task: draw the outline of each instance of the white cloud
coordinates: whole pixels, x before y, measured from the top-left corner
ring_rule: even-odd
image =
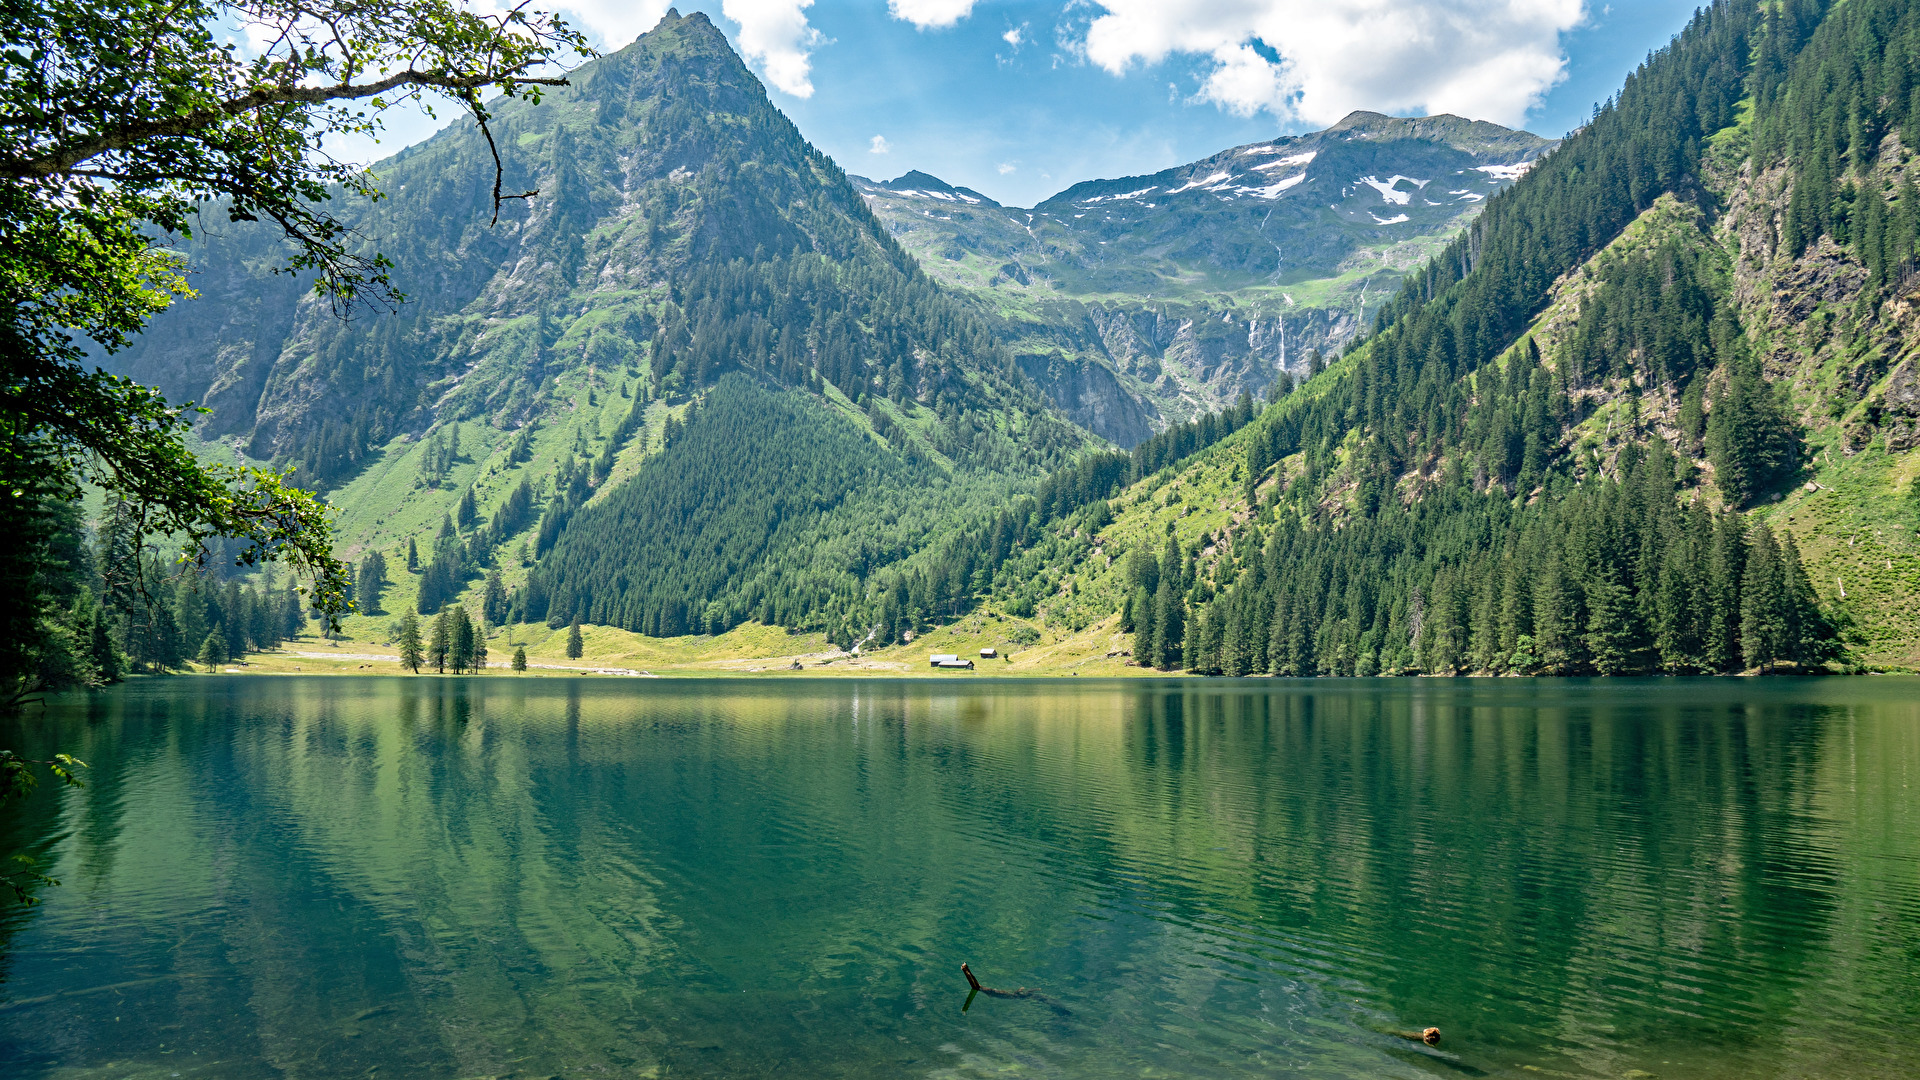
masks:
[[[888,0],[888,8],[894,18],[910,22],[920,29],[951,27],[970,13],[976,0]]]
[[[1017,166],[1013,163],[1008,162],[1004,162],[997,165],[997,170],[1000,175],[1007,175],[1016,171]]]
[[[806,99],[812,95],[810,56],[812,48],[822,43],[822,35],[808,24],[804,10],[812,5],[813,0],[723,0],[722,12],[741,26],[736,41],[741,52],[760,67],[768,82],[789,95]]]
[[[670,0],[562,0],[556,5],[568,21],[592,31],[604,44],[607,51],[623,48],[640,35],[656,26],[670,5]]]
[[[873,154],[888,154],[892,147],[888,140],[882,135],[875,134],[871,139],[869,152]]]
[[[808,98],[812,95],[810,52],[823,41],[820,33],[809,25],[805,12],[814,0],[722,0],[722,13],[740,27],[733,41],[741,53],[758,67],[771,86],[795,97]],[[622,48],[658,23],[672,0],[561,0],[556,6],[599,38],[608,51]]]
[[[1514,125],[1566,71],[1559,36],[1585,19],[1585,0],[1091,0],[1103,13],[1092,20],[1078,45],[1086,59],[1117,75],[1138,62],[1152,66],[1175,54],[1205,57],[1213,62],[1195,97],[1244,116],[1263,111],[1285,118],[1326,125],[1354,110],[1447,112]]]
[[[1023,33],[1026,23],[1021,26],[1010,28],[1002,35],[1002,39],[1012,48],[1017,49],[1024,41]]]

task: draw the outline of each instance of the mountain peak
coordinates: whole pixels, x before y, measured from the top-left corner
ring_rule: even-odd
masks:
[[[1558,143],[1523,130],[1513,129],[1487,121],[1470,119],[1451,114],[1438,114],[1414,117],[1397,117],[1366,110],[1354,110],[1321,134],[1352,139],[1416,139],[1445,144],[1464,152],[1475,154],[1516,154],[1527,157],[1543,153]]]
[[[948,202],[959,202],[995,208],[1001,204],[973,189],[952,185],[934,176],[918,170],[912,170],[892,180],[876,181],[860,177],[849,177],[859,185],[864,185],[876,191],[905,196],[918,196]]]

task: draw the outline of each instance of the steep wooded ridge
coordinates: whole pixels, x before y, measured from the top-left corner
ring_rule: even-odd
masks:
[[[1449,115],[1408,119],[1358,111],[1327,130],[1240,146],[1156,174],[1081,182],[1029,209],[1009,207],[918,172],[880,183],[855,176],[855,184],[890,230],[933,276],[979,300],[1023,367],[1078,423],[1129,447],[1171,420],[1186,420],[1230,403],[1242,390],[1260,394],[1283,372],[1305,375],[1312,353],[1334,351],[1362,331],[1367,317],[1494,195],[1556,145],[1531,134]]]
[[[510,189],[540,194],[506,206],[496,228],[484,217],[491,156],[477,127],[465,121],[376,167],[389,199],[345,210],[371,251],[383,252],[411,301],[397,311],[339,319],[291,279],[265,273],[280,254],[265,229],[217,228],[190,255],[204,297],[170,311],[116,364],[128,374],[215,410],[200,433],[250,456],[299,465],[299,477],[333,491],[350,547],[393,558],[435,536],[423,578],[398,581],[397,603],[430,612],[496,568],[511,589],[536,557],[547,569],[514,608],[527,619],[594,618],[582,596],[615,594],[594,611],[632,611],[620,625],[666,633],[723,628],[767,609],[792,625],[814,625],[867,571],[922,551],[1088,443],[1087,435],[1055,414],[980,316],[925,275],[879,224],[836,166],[802,139],[705,16],[672,14],[628,48],[584,66],[540,104],[502,103],[493,124]],[[725,566],[705,565],[712,526],[681,522],[691,533],[604,531],[638,500],[701,506],[718,521],[767,534],[754,542],[724,537]],[[688,460],[714,447],[704,436],[749,392],[764,408],[724,476]],[[617,598],[643,564],[650,601],[637,607]],[[741,381],[706,408],[698,403],[730,375]],[[516,564],[504,558],[522,532],[531,549]],[[794,518],[747,523],[746,507]],[[888,501],[872,485],[908,476]],[[804,497],[753,501],[781,486]],[[816,570],[804,585],[767,584]]]
[[[1038,605],[1041,617],[1155,666],[1232,674],[1709,672],[1920,660],[1912,600],[1920,583],[1915,480],[1916,212],[1912,145],[1920,118],[1920,16],[1897,0],[1764,4],[1723,0],[1646,63],[1594,120],[1503,194],[1382,310],[1372,337],[1244,428],[1180,466],[1131,483],[1138,470],[1076,468],[1085,505],[1028,554],[1011,559],[996,587],[1009,610],[1031,602],[1030,581],[1060,582]]]

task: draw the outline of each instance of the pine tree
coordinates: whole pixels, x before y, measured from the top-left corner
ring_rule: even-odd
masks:
[[[270,593],[256,594],[249,589],[248,617],[249,621],[248,636],[258,650],[276,649],[281,641],[279,630],[282,622],[279,609],[280,605],[273,601]]]
[[[512,658],[512,670],[519,672],[523,672],[527,670],[527,656],[524,646],[517,646]]]
[[[356,600],[360,610],[366,614],[384,614],[382,607],[384,592],[388,584],[386,562],[383,554],[376,549],[368,553],[362,561],[356,581]]]
[[[1561,557],[1557,551],[1548,556],[1533,589],[1534,652],[1541,672],[1545,674],[1565,674],[1570,672],[1574,658],[1571,645],[1572,625],[1571,605]]]
[[[1731,504],[1742,507],[1790,477],[1799,464],[1801,435],[1782,397],[1781,389],[1768,384],[1754,359],[1743,358],[1731,365],[1725,391],[1716,397],[1707,419],[1706,446],[1717,482]]]
[[[203,578],[190,574],[177,581],[174,591],[174,620],[183,641],[191,643],[201,642],[210,631],[206,616],[206,599],[201,591]]]
[[[469,666],[476,675],[484,673],[488,663],[489,653],[487,642],[487,622],[483,619],[477,621],[474,627],[473,642]]]
[[[488,624],[497,626],[505,622],[508,612],[508,595],[501,575],[498,569],[489,571],[486,577],[481,608],[482,616]]]
[[[1735,515],[1724,515],[1716,521],[1706,567],[1705,593],[1708,600],[1703,647],[1702,651],[1707,669],[1716,672],[1739,671],[1742,667],[1743,650],[1741,643],[1741,576],[1747,560],[1746,546]]]
[[[430,634],[426,650],[426,663],[435,668],[437,673],[444,673],[449,659],[451,643],[450,609],[443,608],[434,619],[430,629]]]
[[[301,595],[290,579],[280,599],[278,619],[283,640],[292,640],[298,637],[305,626],[304,610]]]
[[[1754,529],[1741,582],[1741,640],[1745,666],[1770,672],[1775,661],[1789,655],[1788,639],[1789,599],[1778,547],[1770,530],[1762,523]]]
[[[1132,649],[1135,661],[1143,666],[1153,666],[1155,634],[1154,602],[1143,583],[1134,589],[1131,607],[1134,614],[1134,635]]]
[[[448,635],[447,662],[457,674],[470,670],[473,666],[474,640],[474,627],[464,607],[456,605],[449,608],[443,616],[448,624]]]
[[[403,667],[417,674],[424,661],[418,618],[413,614],[409,613],[403,616],[398,647],[399,661]]]
[[[456,512],[456,522],[460,530],[464,532],[473,528],[478,520],[478,514],[477,505],[472,488],[468,488],[463,494],[457,505]]]
[[[1805,571],[1796,541],[1788,532],[1781,543],[1781,558],[1789,657],[1801,666],[1824,663],[1832,656],[1835,633],[1832,625],[1820,609],[1817,596]]]
[[[1182,660],[1182,645],[1185,635],[1186,612],[1184,599],[1176,584],[1177,573],[1163,570],[1154,604],[1152,665],[1162,670],[1172,670],[1180,667]],[[1169,547],[1174,543],[1170,537]]]
[[[566,643],[566,656],[571,659],[579,659],[583,657],[584,651],[584,645],[579,621],[575,619],[570,626]]]
[[[96,679],[103,684],[111,684],[120,681],[124,676],[125,668],[124,659],[115,642],[112,618],[101,606],[94,606],[88,631],[89,637],[89,659]]]
[[[414,538],[410,536],[407,541],[406,558],[406,568],[409,573],[418,573],[420,567],[417,546]]]
[[[210,674],[221,664],[226,661],[225,650],[225,643],[222,636],[216,632],[209,632],[204,638],[194,661],[204,666]]]
[[[220,602],[220,628],[225,638],[227,659],[231,662],[240,660],[247,651],[246,627],[248,620],[245,608],[246,595],[241,589],[237,581],[229,580],[222,591]]]

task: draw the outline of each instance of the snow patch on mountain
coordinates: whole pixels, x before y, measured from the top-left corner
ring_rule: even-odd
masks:
[[[1310,164],[1317,155],[1316,152],[1307,152],[1252,166],[1257,170],[1267,170],[1295,166],[1304,166]]]
[[[1157,186],[1149,186],[1149,187],[1130,192],[1101,196],[1093,196],[1083,201],[1087,204],[1105,201],[1115,201],[1136,199],[1158,190]]]
[[[1202,179],[1195,179],[1178,188],[1171,189],[1169,194],[1178,194],[1196,188],[1217,184],[1222,181],[1230,180],[1230,174],[1225,172],[1219,172]]]
[[[1512,164],[1502,164],[1475,166],[1476,171],[1484,172],[1493,180],[1515,180],[1526,173],[1532,166],[1534,162],[1530,160]]]
[[[1391,218],[1381,218],[1368,212],[1379,225],[1390,225],[1405,222],[1411,219],[1406,213],[1399,214]]]
[[[1270,199],[1277,198],[1283,192],[1303,182],[1306,178],[1306,173],[1301,173],[1265,187],[1241,187],[1234,189],[1238,192],[1261,198]]]
[[[952,202],[963,202],[973,204],[979,204],[983,200],[957,192],[948,192],[929,190],[921,190],[906,189],[895,192],[902,196],[913,196],[937,199]]]

